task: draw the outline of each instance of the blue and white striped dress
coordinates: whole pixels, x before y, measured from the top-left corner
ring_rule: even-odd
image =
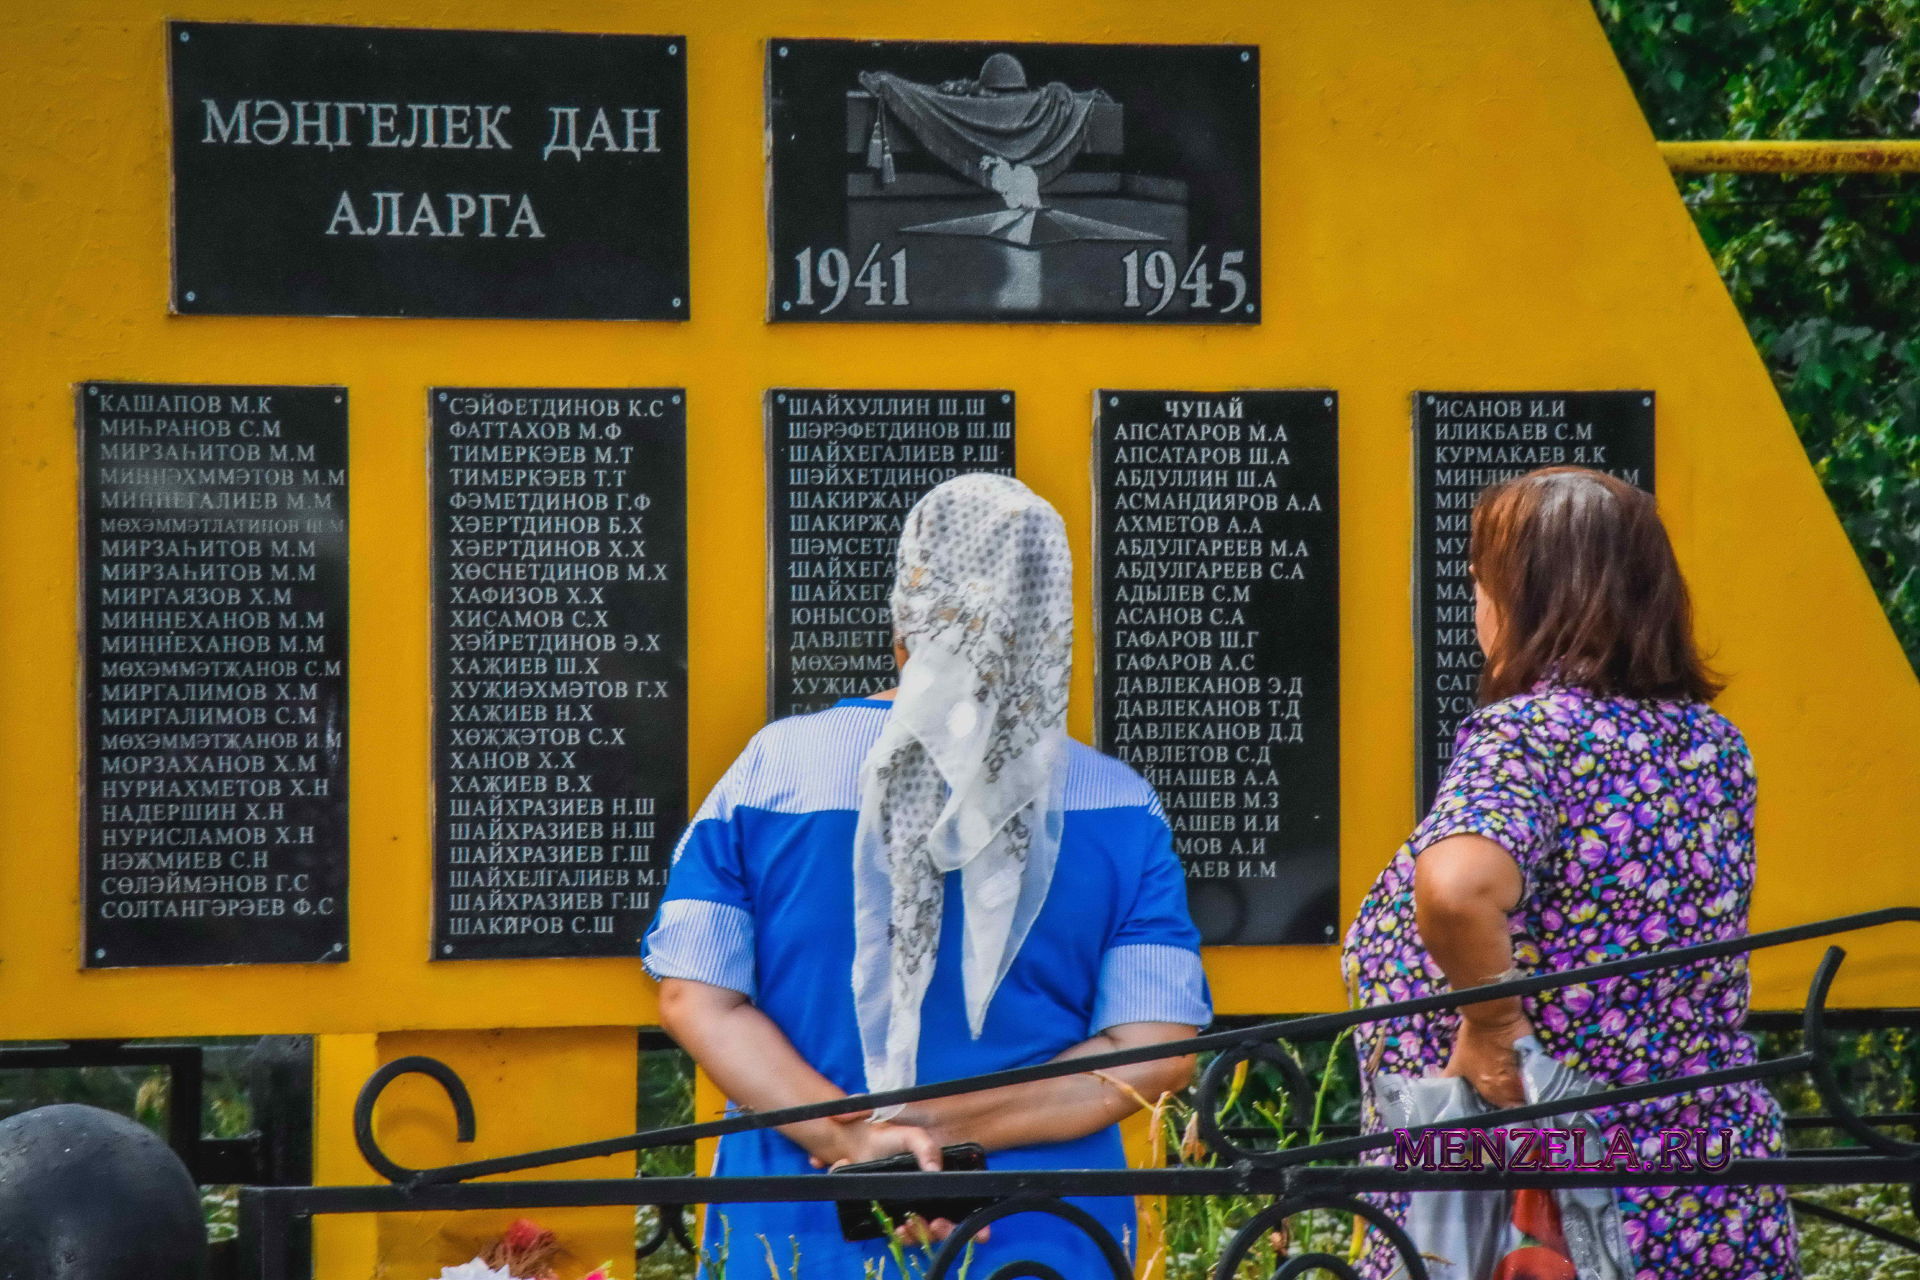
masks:
[[[677,847],[663,903],[642,947],[652,976],[694,979],[744,993],[783,1030],[803,1058],[848,1093],[865,1091],[864,1069],[850,983],[854,948],[852,862],[860,766],[893,704],[883,700],[847,698],[828,710],[774,722],[758,733],[710,794]],[[924,1083],[1038,1063],[1108,1027],[1141,1020],[1202,1027],[1211,1019],[1210,1001],[1170,832],[1153,788],[1128,766],[1077,743],[1071,743],[1060,856],[1046,903],[989,1009],[981,1038],[968,1036],[961,976],[961,900],[956,873],[950,877],[936,969],[923,1009],[918,1078]],[[768,1246],[784,1280],[797,1252],[801,1280],[853,1280],[887,1256],[884,1244],[844,1242],[831,1204],[726,1205],[709,1212],[705,1250],[730,1256],[729,1276],[764,1273]],[[1107,1274],[1091,1242],[1051,1216],[1025,1215],[996,1224],[989,1242],[976,1247],[972,1272],[979,1276],[1016,1257],[1044,1261],[1071,1277]],[[1112,1127],[1075,1141],[990,1153],[994,1169],[1093,1169],[1125,1166],[1120,1133]],[[769,1129],[728,1136],[720,1144],[716,1176],[807,1173],[806,1153]],[[1131,1201],[1109,1198],[1077,1200],[1129,1246],[1136,1228]]]

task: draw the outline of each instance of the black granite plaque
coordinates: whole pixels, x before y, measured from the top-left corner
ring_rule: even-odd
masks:
[[[1096,400],[1097,738],[1100,746],[1141,770],[1161,795],[1187,875],[1190,907],[1207,945],[1324,943],[1333,937],[1337,907],[1340,798],[1338,468],[1335,395],[1323,390],[1260,390],[1239,392],[1101,391]]]
[[[347,958],[347,393],[336,387],[100,383],[85,384],[79,396],[84,677],[83,765],[84,955],[87,967],[339,961]]]
[[[689,315],[685,42],[681,37],[178,22],[169,24],[174,198],[172,307],[178,313],[630,319],[684,319]]]
[[[774,39],[768,43],[768,101],[771,160],[769,317],[778,321],[1063,320],[1130,322],[1255,323],[1260,302],[1259,50],[1247,45],[1123,45]]]
[[[1476,707],[1482,658],[1476,638],[1474,590],[1468,571],[1470,516],[1478,496],[1487,486],[1545,466],[1576,465],[1602,470],[1651,491],[1654,479],[1654,396],[1649,390],[1417,392],[1415,398],[1416,781],[1419,812],[1424,815],[1452,758],[1457,725]]]
[[[632,955],[657,903],[673,843],[685,822],[687,777],[685,409],[680,389],[446,389],[432,391],[435,875],[434,956],[441,959]]]
[[[772,718],[804,713],[886,687],[893,682],[890,599],[898,534],[908,510],[929,488],[969,471],[1014,474],[1013,393],[996,390],[838,390],[786,389],[767,392],[766,410],[769,469],[769,705]]]

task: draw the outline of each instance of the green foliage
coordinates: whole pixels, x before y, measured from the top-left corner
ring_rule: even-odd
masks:
[[[1684,196],[1786,404],[1798,434],[1909,656],[1920,667],[1920,343],[1920,179],[1887,175],[1810,176],[1704,175],[1683,180]],[[1911,139],[1920,129],[1920,0],[1593,0],[1654,130],[1661,139]]]
[[[1282,1043],[1299,1061],[1314,1089],[1310,1097],[1296,1100],[1267,1071],[1242,1064],[1219,1108],[1220,1123],[1246,1145],[1288,1147],[1326,1140],[1325,1126],[1356,1123],[1359,1117],[1358,1076],[1345,1031],[1332,1042]],[[1266,1196],[1191,1196],[1142,1201],[1142,1220],[1159,1235],[1157,1249],[1141,1258],[1141,1280],[1211,1280],[1215,1265],[1239,1229],[1273,1201]],[[1170,1162],[1215,1166],[1221,1158],[1204,1150],[1199,1141],[1193,1090],[1165,1100],[1151,1113]],[[1358,1243],[1350,1216],[1314,1210],[1288,1221],[1292,1252],[1320,1252],[1358,1262]],[[1274,1236],[1254,1245],[1235,1278],[1272,1275],[1281,1260]],[[1306,1132],[1291,1128],[1288,1117],[1297,1111],[1306,1117]],[[1272,1136],[1264,1142],[1254,1134]]]
[[[1832,1058],[1836,1079],[1855,1110],[1863,1115],[1909,1113],[1920,1110],[1920,1034],[1910,1027],[1833,1036]],[[1920,1280],[1920,1256],[1887,1245],[1848,1227],[1798,1213],[1803,1274],[1810,1280]],[[1895,1185],[1797,1188],[1794,1196],[1873,1224],[1920,1238],[1920,1224],[1907,1188]],[[1826,1112],[1808,1076],[1801,1073],[1774,1082],[1774,1093],[1789,1115],[1818,1115]],[[1790,1145],[1796,1148],[1846,1147],[1855,1141],[1838,1129],[1790,1130]],[[1803,1042],[1797,1032],[1759,1036],[1761,1056],[1776,1057],[1799,1051]],[[1913,1138],[1915,1132],[1909,1127],[1890,1130],[1898,1137]]]

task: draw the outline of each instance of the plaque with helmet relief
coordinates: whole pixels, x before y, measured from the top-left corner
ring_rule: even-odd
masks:
[[[1250,45],[1125,45],[772,39],[767,46],[767,105],[771,143],[769,319],[776,321],[1077,321],[1244,324],[1260,320],[1259,49]]]

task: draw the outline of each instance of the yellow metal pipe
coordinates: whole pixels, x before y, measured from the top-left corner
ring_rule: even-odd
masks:
[[[1672,172],[1687,173],[1920,173],[1920,139],[1909,140],[1781,141],[1730,140],[1659,143],[1661,153]]]

